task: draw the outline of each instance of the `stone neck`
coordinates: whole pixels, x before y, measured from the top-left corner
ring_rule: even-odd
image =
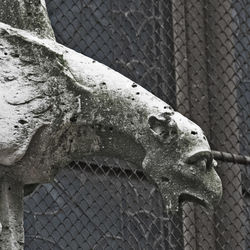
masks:
[[[44,0],[1,0],[0,7],[0,22],[2,22],[12,26],[12,27],[30,31],[37,33],[37,35],[45,38],[49,38],[54,39],[54,33],[49,20],[47,12],[46,5]]]

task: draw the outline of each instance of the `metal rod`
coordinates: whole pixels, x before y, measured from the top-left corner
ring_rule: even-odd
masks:
[[[212,150],[212,153],[215,160],[218,160],[227,162],[231,162],[241,164],[246,164],[244,165],[250,164],[250,157],[248,156],[236,154],[234,154],[226,152],[216,151]]]

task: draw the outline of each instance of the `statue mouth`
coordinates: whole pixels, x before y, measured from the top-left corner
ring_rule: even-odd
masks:
[[[213,183],[217,184],[211,187],[210,183],[215,177],[217,175],[214,169],[217,165],[217,162],[213,158],[211,151],[207,150],[203,151],[198,151],[192,154],[186,159],[185,163],[199,169],[196,173],[203,181],[199,185],[199,190],[195,190],[194,187],[189,188],[191,189],[183,190],[179,197],[179,204],[185,201],[190,202],[194,202],[199,204],[206,208],[209,211],[213,210],[214,206],[216,206],[220,199],[221,195],[221,190],[216,190],[214,187],[219,184],[218,181]]]
[[[186,202],[184,201],[197,203],[205,208],[208,213],[213,210],[218,205],[222,195],[222,184],[220,179],[214,168],[216,166],[216,162],[213,158],[211,151],[208,147],[206,147],[195,149],[184,155],[180,164],[174,165],[173,169],[169,170],[169,165],[171,168],[171,164],[167,165],[166,169],[161,165],[164,169],[160,172],[156,166],[146,169],[150,171],[150,176],[154,182],[158,185],[166,210],[177,211],[181,207],[181,203]],[[153,166],[152,165],[148,164],[148,166]]]

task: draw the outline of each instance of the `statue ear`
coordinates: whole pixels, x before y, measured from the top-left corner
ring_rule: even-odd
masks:
[[[173,137],[177,135],[177,126],[175,122],[169,116],[167,117],[162,117],[150,116],[148,120],[149,125],[155,136],[157,136],[160,140],[161,141],[165,142],[169,142]]]
[[[149,125],[151,130],[156,134],[159,135],[163,133],[165,129],[164,126],[165,128],[166,123],[164,118],[160,118],[160,119],[154,116],[150,116],[148,120]]]

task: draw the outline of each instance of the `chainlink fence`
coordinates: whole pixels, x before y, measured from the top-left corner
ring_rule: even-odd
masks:
[[[218,172],[222,180],[224,192],[220,205],[212,212],[208,212],[198,205],[191,203],[184,203],[181,210],[175,214],[165,214],[161,198],[156,188],[146,180],[143,172],[132,170],[128,163],[115,159],[84,159],[80,162],[74,162],[58,174],[53,183],[38,186],[34,192],[25,198],[25,249],[146,249],[159,250],[172,249],[176,250],[211,249],[250,249],[250,170],[249,166],[250,142],[250,0],[127,0],[46,0],[48,10],[57,41],[77,51],[93,58],[109,66],[135,81],[171,105],[177,110],[199,124],[205,132],[218,160]]]

